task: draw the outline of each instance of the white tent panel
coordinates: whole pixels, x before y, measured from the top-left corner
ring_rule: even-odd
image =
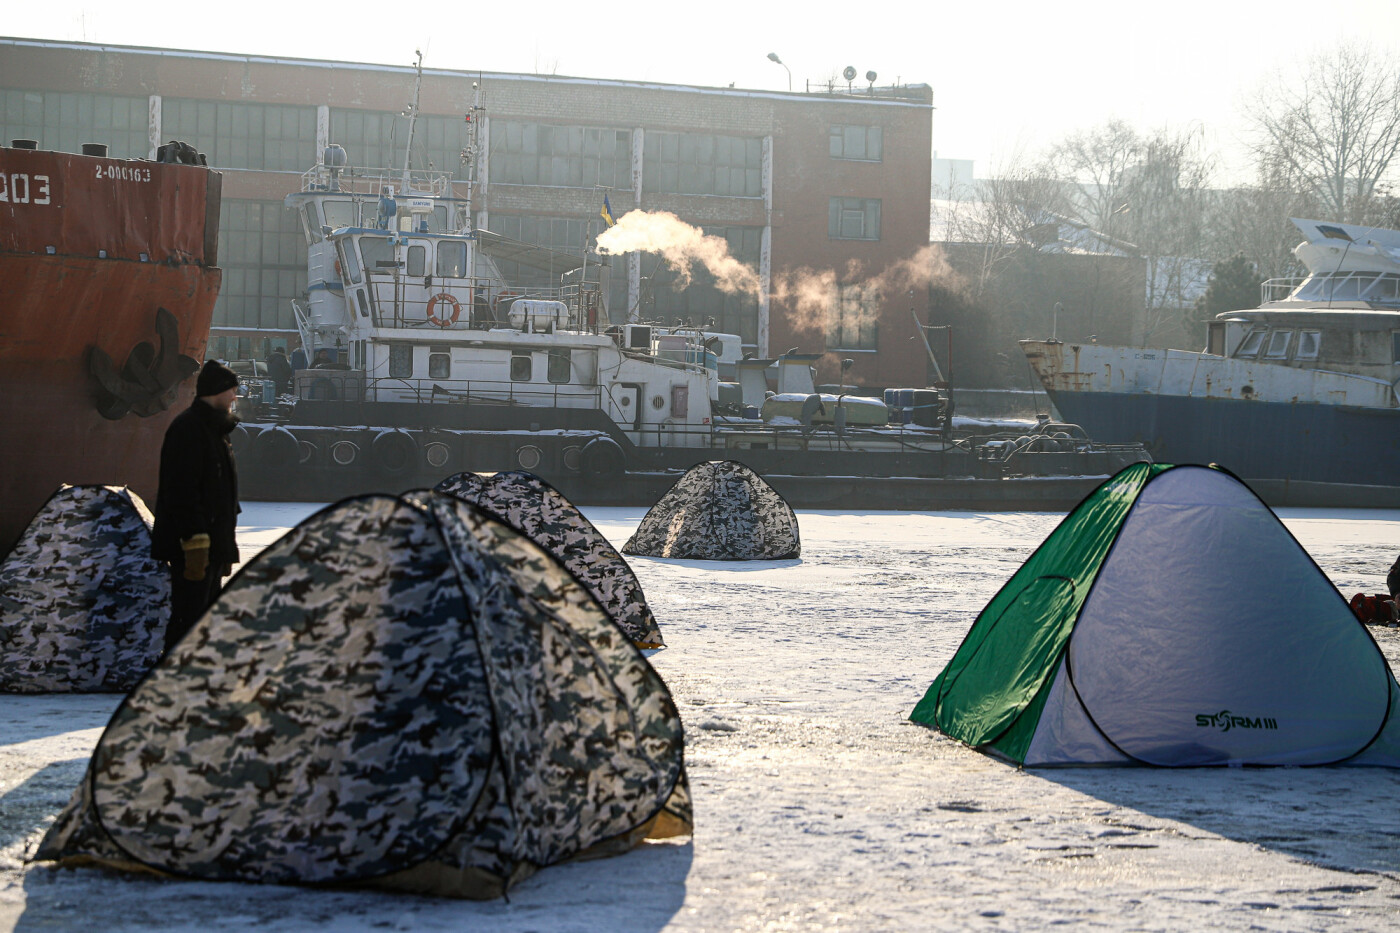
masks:
[[[1131,760],[1112,746],[1089,718],[1073,689],[1069,685],[1065,662],[1061,659],[1045,705],[1023,763],[1027,767],[1037,767],[1132,764]]]
[[[1148,482],[1129,514],[1083,608],[1067,653],[1069,681],[1098,728],[1120,750],[1143,761],[1165,765],[1326,763],[1353,756],[1375,738],[1387,717],[1391,680],[1382,656],[1336,590],[1272,513],[1247,488],[1226,474],[1200,467],[1178,467]]]

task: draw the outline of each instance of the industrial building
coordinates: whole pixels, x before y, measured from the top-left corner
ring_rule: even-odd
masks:
[[[481,156],[473,206],[478,226],[515,239],[576,253],[605,227],[599,211],[606,195],[616,218],[631,210],[666,211],[726,241],[733,255],[757,271],[760,286],[752,293],[726,294],[702,271],[682,288],[674,272],[649,253],[615,257],[610,271],[609,312],[612,320],[688,321],[741,335],[747,350],[764,357],[795,348],[823,356],[818,374],[835,382],[841,359],[854,359],[851,381],[874,385],[924,385],[928,366],[907,293],[868,288],[870,278],[915,254],[929,242],[932,91],[927,85],[878,86],[874,81],[824,84],[814,91],[780,92],[526,74],[425,69],[410,158],[415,168],[433,168],[465,178],[461,154],[470,132],[466,117],[477,100]],[[402,166],[417,73],[411,67],[0,38],[0,139],[35,138],[41,147],[75,151],[85,142],[106,143],[113,157],[148,158],[168,139],[192,143],[224,176],[219,260],[225,272],[211,337],[215,356],[260,359],[273,345],[294,346],[297,336],[291,303],[306,288],[305,249],[296,214],[282,205],[330,142],[344,146],[353,166]],[[792,298],[794,276],[810,275],[829,284],[818,307]]]

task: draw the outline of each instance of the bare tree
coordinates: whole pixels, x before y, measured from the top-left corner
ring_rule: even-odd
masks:
[[[1253,149],[1263,171],[1285,180],[1289,187],[1314,193],[1331,219],[1365,223],[1400,150],[1400,64],[1378,55],[1365,45],[1347,44],[1310,59],[1303,75],[1292,79],[1281,74],[1259,92],[1247,106],[1247,116],[1257,136]]]
[[[1018,153],[994,171],[991,177],[949,190],[944,215],[945,236],[949,241],[977,245],[980,258],[975,271],[967,269],[974,297],[982,295],[1001,266],[1031,241],[1031,231],[1062,216],[1068,208],[1063,185]]]
[[[1072,133],[1051,148],[1047,163],[1048,173],[1069,184],[1066,189],[1070,218],[1110,238],[1121,238],[1122,216],[1127,207],[1122,198],[1124,185],[1132,169],[1141,161],[1145,139],[1131,126],[1120,119],[1112,119],[1101,126]]]

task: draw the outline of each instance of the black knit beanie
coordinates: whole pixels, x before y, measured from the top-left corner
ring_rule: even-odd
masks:
[[[196,395],[201,397],[217,395],[231,388],[239,386],[239,377],[231,370],[216,360],[210,359],[204,365],[198,376],[196,386]]]

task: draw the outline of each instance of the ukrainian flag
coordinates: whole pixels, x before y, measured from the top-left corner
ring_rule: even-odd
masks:
[[[603,206],[600,211],[600,215],[609,228],[615,225],[616,221],[613,215],[607,195],[605,194]]]

